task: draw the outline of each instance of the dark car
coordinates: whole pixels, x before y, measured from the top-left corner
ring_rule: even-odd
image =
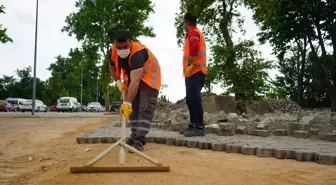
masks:
[[[110,113],[111,112],[119,110],[120,106],[121,108],[121,103],[119,102],[112,102],[109,108]]]
[[[0,111],[6,112],[10,112],[11,111],[16,112],[17,110],[18,109],[11,104],[9,103],[1,103],[0,106]]]

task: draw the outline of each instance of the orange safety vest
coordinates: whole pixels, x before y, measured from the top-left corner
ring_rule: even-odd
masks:
[[[207,67],[207,63],[205,62],[207,61],[206,56],[206,43],[204,38],[203,35],[198,28],[196,28],[190,31],[195,31],[199,33],[200,37],[200,42],[198,55],[193,58],[195,59],[191,62],[196,66],[191,70],[190,75],[190,76],[200,71],[202,71],[203,74],[206,74]],[[183,71],[187,68],[188,64],[188,60],[190,56],[191,57],[189,54],[189,44],[190,36],[188,36],[185,41],[184,47],[183,66]]]
[[[151,87],[158,90],[159,92],[161,85],[161,69],[159,63],[157,59],[151,51],[144,45],[134,42],[132,42],[132,44],[130,54],[128,61],[129,65],[131,65],[130,62],[133,55],[137,52],[143,49],[146,49],[148,53],[148,60],[144,63],[143,72],[142,77],[141,75],[141,80],[147,84]],[[117,51],[114,45],[112,47],[111,55],[111,59],[114,63],[116,68],[116,74],[119,78],[123,79],[125,84],[128,86],[128,80],[129,78],[124,70],[118,67],[119,64]]]

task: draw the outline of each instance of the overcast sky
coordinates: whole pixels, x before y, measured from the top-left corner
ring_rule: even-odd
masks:
[[[164,90],[164,94],[168,96],[174,102],[184,97],[185,93],[184,79],[182,76],[182,49],[177,46],[176,37],[176,29],[174,26],[175,13],[179,10],[179,0],[172,0],[168,1],[158,0],[154,0],[155,5],[154,9],[155,13],[151,15],[148,21],[148,25],[154,26],[155,38],[142,38],[141,42],[147,46],[156,56],[160,62],[162,73],[162,83],[168,85],[168,88]],[[7,34],[15,41],[12,43],[0,44],[0,56],[1,66],[0,75],[14,75],[16,69],[20,69],[29,65],[33,67],[34,57],[34,46],[35,14],[36,0],[0,0],[0,4],[3,4],[6,8],[6,15],[1,14],[0,22],[4,27],[8,29]],[[62,33],[61,29],[64,25],[65,17],[75,10],[75,4],[76,0],[40,0],[39,7],[38,41],[37,62],[37,77],[43,80],[50,78],[50,72],[46,69],[50,64],[54,62],[57,55],[67,56],[69,49],[80,46],[74,37],[69,37],[66,33]],[[252,12],[244,8],[239,8],[240,12],[245,18],[245,24],[246,34],[244,37],[238,34],[234,35],[234,40],[243,39],[243,38],[257,40],[256,35],[258,32],[258,27],[254,23],[252,19]],[[271,55],[272,49],[269,45],[262,45],[257,47],[262,51],[264,57],[270,59],[276,59]],[[216,85],[213,92],[221,94],[224,90]],[[275,73],[273,69],[270,76],[274,77]]]

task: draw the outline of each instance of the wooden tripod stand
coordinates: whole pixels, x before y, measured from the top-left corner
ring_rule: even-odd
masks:
[[[158,171],[170,171],[170,166],[163,166],[161,163],[145,154],[144,153],[139,151],[126,143],[126,120],[125,115],[122,115],[121,122],[121,138],[116,142],[107,148],[87,163],[83,166],[76,166],[70,167],[70,171],[73,173],[78,173],[99,172],[125,172]],[[119,157],[119,162],[120,166],[98,167],[93,167],[93,165],[101,159],[112,150],[116,148],[118,146],[120,146]],[[125,149],[129,150],[137,154],[155,165],[156,166],[124,166],[125,162]],[[123,93],[123,101],[125,98],[125,93]]]

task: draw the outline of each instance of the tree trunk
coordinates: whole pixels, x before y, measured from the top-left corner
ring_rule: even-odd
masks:
[[[297,103],[301,106],[302,106],[303,94],[303,80],[305,69],[306,58],[307,46],[307,39],[306,36],[303,40],[303,45],[300,44],[302,43],[298,40],[296,41],[298,46],[299,51],[298,54],[298,67],[297,71],[298,75],[297,80],[298,87],[297,88]]]
[[[105,99],[105,111],[109,111],[109,102],[110,104],[109,100],[110,102],[109,97],[109,84],[106,84],[108,85],[104,88],[106,88]]]
[[[336,62],[336,22],[334,23],[333,23],[330,33],[329,33],[331,37],[333,48],[333,54],[335,62]]]

